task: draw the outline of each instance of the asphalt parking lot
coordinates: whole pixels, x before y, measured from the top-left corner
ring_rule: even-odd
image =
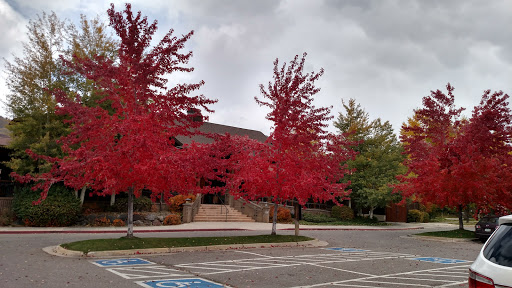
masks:
[[[467,270],[471,262],[466,260],[428,257],[421,257],[411,254],[371,251],[351,248],[331,247],[325,249],[311,248],[300,251],[288,251],[290,255],[276,256],[268,255],[270,251],[230,251],[222,254],[222,260],[199,262],[166,264],[165,261],[155,262],[148,261],[147,258],[122,258],[94,260],[91,263],[126,280],[144,287],[186,287],[190,285],[194,287],[222,287],[226,285],[232,287],[388,287],[467,287]]]
[[[467,287],[467,274],[468,268],[482,247],[482,242],[440,242],[409,237],[410,234],[439,229],[427,227],[423,230],[391,231],[300,231],[304,235],[327,241],[329,245],[325,247],[305,248],[275,248],[179,253],[160,255],[137,255],[133,257],[118,257],[102,259],[66,258],[49,255],[42,251],[42,247],[84,239],[97,238],[116,238],[119,234],[84,235],[70,234],[30,235],[0,235],[0,287],[12,288],[25,287],[231,287]],[[143,237],[168,237],[264,234],[268,231],[219,231],[215,232],[150,233]],[[292,234],[294,231],[278,231],[278,234]]]

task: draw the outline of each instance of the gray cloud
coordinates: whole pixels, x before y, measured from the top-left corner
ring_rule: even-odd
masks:
[[[502,90],[512,94],[512,53],[512,40],[509,30],[512,25],[512,2],[504,0],[478,1],[424,1],[402,0],[369,1],[364,0],[344,1],[326,0],[322,1],[274,0],[262,1],[228,0],[222,1],[133,1],[133,7],[154,19],[159,19],[160,36],[170,28],[175,28],[177,34],[184,34],[193,29],[196,33],[186,48],[194,51],[194,57],[190,64],[197,69],[190,75],[176,75],[173,82],[206,80],[206,84],[201,92],[211,98],[220,99],[214,108],[217,112],[210,117],[213,122],[260,130],[268,134],[271,126],[264,118],[266,110],[256,105],[252,97],[259,96],[258,84],[271,81],[274,58],[279,58],[281,62],[291,60],[294,55],[308,52],[307,69],[318,71],[321,67],[325,68],[325,75],[318,84],[322,89],[316,100],[317,106],[334,106],[333,116],[341,110],[341,99],[355,98],[374,118],[379,117],[392,123],[396,130],[412,114],[412,110],[420,106],[422,97],[429,94],[430,90],[443,89],[449,81],[455,86],[457,103],[471,111],[485,89]],[[104,12],[109,6],[99,1],[76,1],[67,4],[36,2],[37,9],[53,9],[69,18],[81,12],[91,15]],[[26,0],[16,1],[18,7],[27,7]],[[122,9],[122,2],[116,0],[116,9]]]

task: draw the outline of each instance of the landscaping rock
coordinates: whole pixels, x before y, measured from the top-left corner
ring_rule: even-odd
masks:
[[[156,220],[153,220],[152,225],[155,226],[161,226],[162,225],[161,221],[157,220],[159,219],[154,219]]]
[[[133,223],[134,226],[145,226],[145,223],[141,220],[135,220]]]
[[[150,221],[154,221],[156,219],[156,215],[154,214],[149,214],[145,216],[146,220]]]

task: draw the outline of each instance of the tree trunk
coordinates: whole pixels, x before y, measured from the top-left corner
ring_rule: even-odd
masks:
[[[117,194],[113,193],[112,192],[110,202],[110,206],[113,206],[115,203],[116,195]]]
[[[295,236],[299,236],[299,218],[299,206],[298,202],[296,202],[294,203],[295,217],[294,221],[295,223]]]
[[[461,205],[460,204],[458,208],[459,220],[459,228],[460,230],[464,230],[463,217],[463,206]]]
[[[127,223],[128,229],[126,238],[132,238],[134,237],[133,232],[133,187],[128,190],[128,208]]]
[[[372,219],[373,219],[373,213],[375,208],[373,207],[371,207],[369,211],[369,218]]]
[[[86,190],[86,186],[84,186],[81,191],[80,198],[81,205],[80,203],[81,207],[82,206],[84,202],[85,194]]]
[[[278,205],[277,200],[274,204],[274,210],[273,219],[272,230],[271,235],[276,235],[277,216],[278,210]]]

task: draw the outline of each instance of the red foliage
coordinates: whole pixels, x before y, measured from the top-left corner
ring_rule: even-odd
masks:
[[[181,83],[171,88],[166,87],[167,81],[166,76],[175,72],[190,72],[194,69],[186,66],[193,52],[180,53],[185,43],[192,36],[193,31],[180,37],[173,36],[173,30],[169,31],[155,47],[150,47],[151,40],[156,31],[156,21],[151,24],[139,13],[132,13],[130,4],[126,4],[126,9],[122,12],[115,12],[113,4],[108,11],[110,23],[120,38],[119,59],[115,62],[100,56],[93,59],[75,57],[73,62],[63,60],[70,70],[94,82],[98,91],[104,97],[93,107],[86,106],[82,100],[84,95],[77,95],[72,99],[62,91],[53,91],[58,102],[57,113],[68,115],[71,131],[67,137],[63,137],[60,142],[67,155],[61,159],[46,159],[55,164],[51,172],[38,176],[37,180],[29,176],[19,176],[18,180],[25,182],[33,180],[41,181],[36,188],[43,188],[42,199],[46,197],[47,192],[52,183],[63,181],[67,186],[77,189],[87,186],[97,194],[102,195],[115,194],[133,189],[135,195],[139,196],[143,188],[151,190],[156,195],[165,192],[165,198],[170,197],[169,191],[180,193],[191,193],[198,188],[196,178],[202,176],[196,169],[195,163],[201,160],[189,161],[200,148],[179,149],[174,146],[173,136],[180,135],[185,136],[197,133],[196,129],[200,123],[194,121],[187,114],[187,110],[201,108],[208,113],[212,111],[206,106],[217,102],[201,96],[188,96],[202,86],[204,81],[192,84]],[[202,163],[201,169],[207,170],[208,164]]]
[[[405,197],[417,195],[423,202],[452,207],[463,207],[470,203],[476,203],[479,208],[485,211],[492,209],[512,208],[512,176],[510,168],[512,164],[512,114],[506,101],[509,96],[500,91],[492,94],[488,91],[484,92],[480,105],[476,106],[470,119],[460,122],[458,118],[462,109],[454,109],[453,87],[447,84],[448,96],[438,90],[423,99],[424,108],[415,111],[418,117],[419,125],[413,127],[404,125],[401,140],[409,157],[404,161],[409,170],[407,175],[399,177],[402,183],[396,186],[396,190],[402,191]]]
[[[347,170],[343,163],[354,155],[354,151],[347,149],[348,143],[342,135],[333,135],[326,132],[326,121],[332,119],[329,108],[316,108],[313,104],[313,96],[320,90],[313,85],[323,73],[323,69],[319,73],[303,74],[306,53],[300,60],[297,55],[287,66],[286,62],[280,69],[278,59],[274,63],[274,71],[273,82],[269,82],[268,89],[260,84],[261,92],[268,102],[256,98],[257,103],[271,109],[266,118],[273,122],[273,131],[265,143],[260,143],[247,138],[229,137],[222,139],[217,143],[227,142],[222,147],[226,148],[231,143],[229,160],[232,164],[231,169],[235,172],[226,176],[230,191],[234,196],[252,200],[267,197],[275,202],[297,199],[302,206],[309,200],[321,202],[329,200],[336,201],[336,197],[347,196],[346,183],[340,183]]]

